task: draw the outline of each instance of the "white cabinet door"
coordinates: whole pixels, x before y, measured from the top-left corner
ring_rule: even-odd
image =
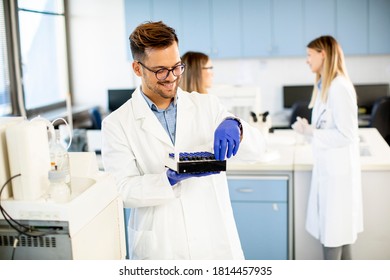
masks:
[[[390,171],[363,171],[362,176],[364,231],[358,235],[356,243],[352,245],[352,258],[358,260],[377,260],[381,259],[386,260],[390,260],[390,205],[389,201],[390,195],[390,186],[389,188],[390,175]],[[305,229],[307,203],[310,187],[311,171],[298,171],[294,171],[294,259],[301,260],[319,260],[323,259],[322,246],[319,241],[311,236]]]

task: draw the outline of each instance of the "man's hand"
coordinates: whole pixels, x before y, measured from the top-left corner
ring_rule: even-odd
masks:
[[[211,172],[193,173],[184,173],[180,174],[175,171],[171,169],[168,169],[166,173],[169,181],[171,185],[172,186],[178,183],[183,180],[190,178],[197,177],[201,177],[218,174],[221,172]]]
[[[233,155],[234,156],[237,152],[239,148],[240,142],[240,133],[241,135],[240,125],[239,121],[234,119],[225,119],[217,128],[214,135],[214,155],[216,160],[225,160],[225,154],[228,159]]]

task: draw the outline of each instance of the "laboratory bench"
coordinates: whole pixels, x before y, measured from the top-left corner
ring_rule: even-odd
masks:
[[[271,114],[272,122],[272,126],[271,130],[291,129],[290,125],[292,112],[291,109],[287,109]],[[366,128],[370,126],[371,118],[371,114],[359,114],[358,117],[358,122],[359,128]]]
[[[252,260],[266,259],[271,260],[293,259],[293,231],[293,202],[293,155],[295,142],[295,135],[286,134],[283,129],[279,132],[270,134],[267,139],[269,143],[265,154],[260,161],[249,163],[241,163],[233,159],[228,161],[227,172],[229,191],[234,215],[244,253],[245,259]]]
[[[299,135],[290,129],[279,129],[268,135],[269,144],[265,157],[260,161],[252,163],[245,163],[229,160],[227,168],[229,187],[234,215],[246,259],[322,259],[322,249],[320,243],[305,231],[306,209],[313,161],[311,146],[303,136]],[[390,148],[375,128],[359,128],[362,177],[364,220],[364,232],[360,233],[357,241],[352,247],[353,259],[390,259],[390,205],[388,201],[390,194]]]
[[[95,153],[69,153],[72,178],[71,183],[71,200],[64,203],[55,203],[44,195],[36,200],[16,200],[12,197],[2,200],[2,205],[7,211],[7,215],[36,232],[31,232],[27,235],[21,235],[13,228],[9,226],[9,222],[0,213],[0,260],[71,260],[118,260],[125,259],[126,253],[125,235],[122,200],[116,190],[114,178],[109,174],[98,170]],[[16,239],[20,239],[15,249],[12,248]]]
[[[311,145],[307,143],[304,137],[289,129],[276,129],[267,136],[268,147],[264,157],[257,162],[247,163],[236,161],[234,157],[227,162],[227,171],[229,190],[234,214],[244,253],[246,259],[322,259],[322,250],[319,242],[306,232],[305,227],[306,211],[313,159]],[[354,259],[390,259],[390,205],[388,201],[390,193],[390,148],[375,128],[359,128],[362,175],[364,223],[364,232],[360,233],[357,241],[352,247]],[[95,150],[100,144],[100,131],[90,131],[88,135],[91,151]]]
[[[356,243],[352,245],[352,255],[354,259],[390,259],[390,205],[388,201],[390,197],[390,186],[388,182],[390,181],[390,148],[379,133],[375,128],[363,128],[359,130],[362,179],[364,231],[358,235]],[[309,192],[313,159],[310,145],[305,144],[296,146],[294,154],[295,161],[294,168],[294,251],[295,259],[322,259],[322,249],[319,242],[306,232],[305,227],[306,212],[307,200]]]

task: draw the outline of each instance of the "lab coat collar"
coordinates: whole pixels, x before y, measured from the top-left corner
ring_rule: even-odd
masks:
[[[141,91],[139,86],[133,94],[132,99],[132,109],[134,114],[134,118],[138,121],[141,122],[141,126],[145,131],[169,146],[173,147],[171,140],[166,132],[150,108],[148,104],[144,98]]]
[[[322,88],[322,78],[320,78],[317,84],[317,87],[320,92]]]
[[[143,97],[147,103],[150,109],[153,110],[158,111],[162,111],[165,109],[159,109],[153,101],[147,96],[145,94],[140,87],[140,91]],[[171,102],[167,109],[171,107],[171,106],[176,106],[177,102],[177,93],[173,99],[173,105],[172,104],[172,99]]]

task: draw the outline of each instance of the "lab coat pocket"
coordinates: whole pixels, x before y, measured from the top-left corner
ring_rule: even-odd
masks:
[[[348,166],[350,163],[349,161],[350,157],[348,152],[348,148],[344,147],[342,147],[338,148],[326,149],[323,154],[324,166],[324,173],[330,176],[334,179],[337,179],[337,175],[338,176],[348,173]]]
[[[132,259],[138,260],[143,259],[150,259],[150,255],[152,250],[153,238],[153,231],[141,230],[135,230],[129,227],[128,228],[128,239],[130,251],[129,254],[129,258]]]
[[[135,208],[131,213],[130,220],[128,226],[128,236],[129,258],[132,259],[150,259],[153,245],[154,235],[153,227],[154,215],[154,207],[146,207],[142,208]]]

